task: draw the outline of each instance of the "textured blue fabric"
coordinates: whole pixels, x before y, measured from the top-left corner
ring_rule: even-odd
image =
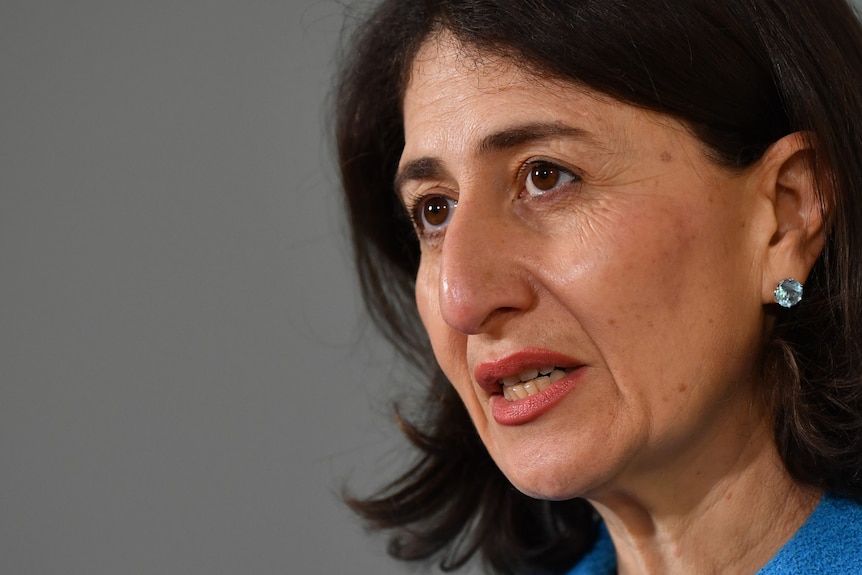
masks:
[[[862,505],[827,494],[799,530],[756,575],[791,575],[862,574]],[[598,540],[592,549],[567,575],[614,575],[616,571],[616,560],[613,545],[606,528],[602,526]]]
[[[826,495],[806,522],[764,568],[759,571],[757,575],[812,574],[862,574],[862,505],[851,501]]]
[[[604,524],[601,524],[598,538],[592,549],[583,557],[567,575],[614,575],[616,572],[616,560],[615,551],[609,534]]]

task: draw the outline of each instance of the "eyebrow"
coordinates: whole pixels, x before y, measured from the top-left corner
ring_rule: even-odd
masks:
[[[419,181],[424,180],[437,179],[441,177],[445,170],[440,159],[432,157],[423,157],[418,159],[407,162],[398,172],[394,181],[394,188],[397,195],[402,196],[402,188],[405,183],[409,181]]]
[[[489,135],[482,139],[477,147],[478,155],[486,155],[514,148],[532,142],[559,137],[590,140],[592,136],[585,130],[567,125],[561,122],[552,123],[533,123],[515,126]]]
[[[508,150],[530,143],[553,138],[567,138],[594,141],[593,135],[583,129],[570,126],[560,122],[554,122],[548,123],[540,122],[514,126],[488,135],[481,140],[476,148],[477,155],[483,156]],[[394,180],[394,189],[400,197],[402,187],[407,181],[425,180],[441,178],[445,170],[443,162],[438,158],[426,156],[407,162],[398,172]]]

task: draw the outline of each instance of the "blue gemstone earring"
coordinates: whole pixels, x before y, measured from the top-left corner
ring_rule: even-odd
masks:
[[[795,279],[787,278],[779,282],[774,292],[775,302],[785,308],[789,308],[795,306],[802,300],[803,294],[803,285]]]

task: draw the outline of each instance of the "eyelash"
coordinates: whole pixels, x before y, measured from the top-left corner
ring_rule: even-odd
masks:
[[[540,198],[549,193],[556,191],[559,187],[580,182],[581,178],[573,171],[546,160],[533,160],[524,163],[518,171],[516,178],[522,188],[518,197],[532,199]],[[408,214],[419,237],[426,240],[431,240],[442,233],[458,204],[457,200],[451,198],[443,194],[433,194],[420,195],[410,201],[407,206]],[[567,180],[563,182],[555,181],[552,187],[537,194],[530,193],[528,189],[528,179],[534,171],[541,168],[547,172],[555,173],[559,176]],[[442,223],[430,228],[423,216],[423,212],[429,205],[429,201],[438,199],[443,200],[447,211],[446,220]]]

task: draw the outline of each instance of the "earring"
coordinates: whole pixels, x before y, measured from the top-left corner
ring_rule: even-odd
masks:
[[[789,278],[780,281],[774,291],[775,302],[785,308],[789,308],[795,306],[802,300],[803,294],[803,285],[795,279]]]

